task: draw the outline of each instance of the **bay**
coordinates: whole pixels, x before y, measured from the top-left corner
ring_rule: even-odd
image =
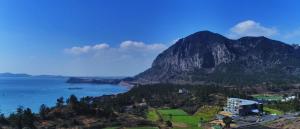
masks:
[[[48,106],[54,106],[56,102],[57,98],[61,97],[68,98],[72,93],[79,98],[86,96],[95,96],[108,95],[126,92],[128,88],[116,85],[104,84],[99,85],[93,84],[73,84],[65,83],[68,78],[58,77],[0,77],[0,112],[8,115],[16,110],[19,106],[23,106],[25,108],[31,108],[33,112],[38,112],[39,108],[41,104],[45,104]]]

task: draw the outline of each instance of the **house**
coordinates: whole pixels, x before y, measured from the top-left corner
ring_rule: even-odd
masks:
[[[296,96],[289,96],[284,98],[280,101],[285,102],[290,101],[296,99]]]
[[[180,94],[186,94],[190,92],[186,89],[184,88],[183,88],[181,89],[179,89],[178,92]]]
[[[235,98],[228,98],[227,100],[227,104],[224,108],[224,111],[227,112],[231,113],[233,115],[245,116],[248,115],[258,115],[263,113],[263,104],[256,101],[243,99]]]

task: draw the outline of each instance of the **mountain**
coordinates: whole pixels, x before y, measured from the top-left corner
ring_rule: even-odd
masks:
[[[0,77],[37,77],[52,78],[66,78],[66,76],[56,75],[32,75],[24,73],[11,73],[7,72],[5,73],[0,73]]]
[[[31,75],[21,73],[17,74],[11,73],[0,73],[0,77],[31,77]]]
[[[134,77],[136,82],[143,84],[156,83],[194,84],[202,84],[211,83],[237,85],[242,85],[268,83],[300,83],[300,50],[298,45],[291,45],[264,37],[243,37],[234,41],[219,34],[208,31],[200,31],[179,40],[173,45],[156,57],[150,68]]]

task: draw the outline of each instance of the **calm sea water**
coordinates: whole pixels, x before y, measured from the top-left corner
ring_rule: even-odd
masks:
[[[39,108],[41,104],[45,104],[48,106],[54,106],[57,98],[61,97],[68,98],[72,94],[76,95],[78,98],[86,96],[99,96],[104,95],[115,94],[125,92],[129,90],[124,87],[120,86],[112,85],[78,84],[71,84],[65,83],[67,78],[58,78],[36,77],[0,77],[0,112],[6,115],[11,114],[9,113],[15,112],[16,108],[20,106],[31,108],[33,112],[38,112]],[[76,88],[71,90],[68,88]]]

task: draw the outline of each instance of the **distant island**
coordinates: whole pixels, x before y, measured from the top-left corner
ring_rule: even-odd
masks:
[[[133,85],[133,78],[129,77],[117,76],[95,77],[73,77],[58,75],[32,75],[24,73],[11,73],[7,72],[5,73],[0,73],[0,77],[33,77],[50,78],[65,78],[67,79],[66,83],[75,84],[83,83],[98,84],[105,84],[120,85],[130,87],[134,86]]]
[[[16,74],[12,73],[7,73],[9,72],[5,73],[0,73],[0,77],[31,77],[32,75],[21,73]]]
[[[54,78],[59,78],[57,77],[64,78],[69,78],[67,76],[55,75],[32,75],[24,73],[13,73],[8,72],[4,73],[0,73],[0,77],[47,77],[51,78],[49,77]]]
[[[122,80],[123,79],[105,78],[100,78],[84,77],[70,77],[67,81],[67,83],[87,83],[102,84],[119,84]]]

